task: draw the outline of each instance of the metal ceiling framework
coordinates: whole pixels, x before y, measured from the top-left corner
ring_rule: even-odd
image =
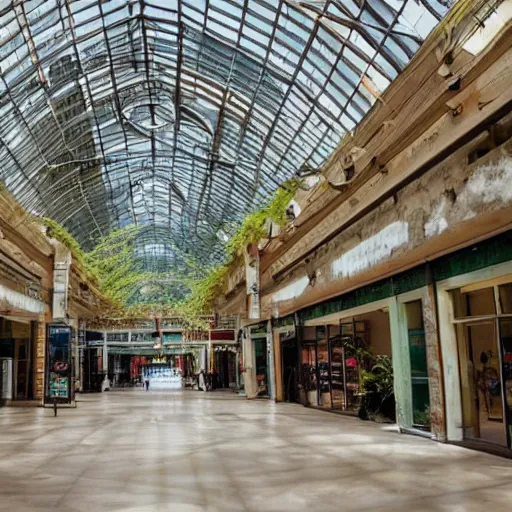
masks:
[[[429,32],[446,13],[452,2],[448,0],[157,0],[17,0],[0,2],[0,178],[29,211],[53,218],[67,228],[88,251],[96,239],[115,229],[134,224],[141,227],[136,253],[145,269],[160,272],[186,272],[191,260],[207,267],[222,258],[226,230],[271,195],[279,185],[301,168],[319,169],[347,131],[353,130],[381,93],[412,58]]]

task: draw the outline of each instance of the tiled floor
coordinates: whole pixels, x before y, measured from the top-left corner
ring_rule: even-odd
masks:
[[[83,396],[76,410],[62,410],[55,419],[52,411],[35,408],[0,408],[0,511],[22,512],[59,511],[187,512],[218,511],[226,512],[349,511],[423,512],[510,511],[512,504],[512,461],[427,440],[386,431],[382,426],[296,406],[240,399],[230,393],[174,392],[145,392],[137,390]]]

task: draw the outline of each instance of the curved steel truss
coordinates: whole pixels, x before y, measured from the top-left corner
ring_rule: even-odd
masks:
[[[97,238],[118,227],[136,224],[142,228],[137,252],[148,270],[183,270],[190,258],[207,266],[222,257],[223,230],[268,197],[278,185],[301,169],[319,168],[347,131],[354,128],[383,91],[411,59],[428,33],[448,10],[450,0],[136,0],[0,0],[0,177],[28,210],[53,218],[67,227],[88,250]]]

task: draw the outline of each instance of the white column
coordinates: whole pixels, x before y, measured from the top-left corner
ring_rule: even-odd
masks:
[[[441,347],[445,389],[445,398],[447,439],[450,441],[461,441],[463,438],[463,420],[461,387],[459,370],[458,351],[456,332],[452,322],[454,316],[453,307],[453,303],[449,294],[447,291],[438,289],[438,306],[439,328]]]
[[[275,369],[274,360],[274,352],[272,326],[270,319],[267,323],[267,333],[266,337],[267,347],[267,358],[268,368],[267,372],[269,381],[269,398],[274,400],[276,396]]]
[[[394,388],[398,426],[404,428],[411,428],[413,424],[412,386],[409,342],[406,310],[404,304],[398,304],[395,297],[393,298],[389,308],[389,314],[391,335],[392,351],[392,359],[394,379]]]
[[[213,370],[213,356],[214,358],[213,349],[213,345],[211,337],[211,329],[209,329],[208,332],[208,347],[207,356],[208,360],[206,369],[207,373],[211,373]]]
[[[248,398],[253,398],[257,396],[256,370],[255,369],[254,345],[249,333],[248,329],[244,329],[243,344],[243,353],[245,373],[244,374],[244,384],[245,392]]]
[[[103,361],[102,359],[103,365],[103,370],[104,372],[108,372],[108,352],[107,337],[107,333],[108,332],[104,331],[103,336]]]

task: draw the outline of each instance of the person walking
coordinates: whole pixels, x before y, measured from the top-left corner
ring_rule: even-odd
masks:
[[[149,386],[150,382],[148,378],[146,378],[144,384],[145,382],[145,390],[148,391],[149,391]]]

